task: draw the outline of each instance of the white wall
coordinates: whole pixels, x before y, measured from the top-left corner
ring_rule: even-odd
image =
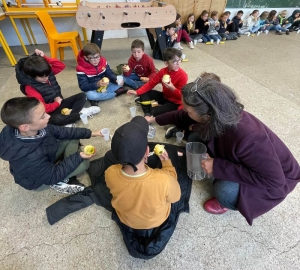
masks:
[[[0,21],[0,27],[9,45],[10,46],[14,46],[21,45],[9,18],[5,18],[7,19]],[[83,40],[81,28],[78,26],[75,17],[53,18],[58,31],[60,32],[67,31],[72,31],[76,30],[80,32]],[[133,37],[146,36],[146,31],[143,29],[137,29],[135,30],[115,30],[105,31],[104,35],[104,39],[115,38],[122,38]],[[38,45],[47,43],[44,33],[35,19],[30,19],[30,24],[34,33]],[[29,43],[19,19],[15,19],[17,26],[25,44],[28,45]],[[235,16],[239,9],[225,9],[231,12],[231,17]],[[253,9],[244,9],[244,19],[251,13]],[[42,0],[27,0],[27,3],[34,3],[39,2]],[[288,16],[297,8],[286,8],[289,11]],[[272,10],[272,8],[265,9],[259,9],[260,13],[266,10]],[[89,29],[87,33],[89,39],[91,36],[91,32]],[[64,0],[61,2],[74,2],[74,0]],[[91,2],[102,2],[99,0],[88,0]],[[104,2],[114,2],[117,0],[105,0]],[[126,0],[118,0],[118,2],[126,2]],[[274,10],[280,11],[285,8],[279,9]],[[144,2],[148,0],[143,0],[140,2]]]

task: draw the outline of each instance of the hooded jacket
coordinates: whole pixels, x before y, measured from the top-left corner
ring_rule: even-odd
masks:
[[[298,13],[300,13],[300,10],[298,9],[296,10],[294,10],[294,11],[290,17],[289,16],[287,20],[290,22],[288,23],[292,23],[293,24],[295,19],[296,19],[295,15]]]
[[[82,49],[78,54],[77,58],[77,62],[78,64],[76,68],[78,82],[80,89],[84,92],[90,91],[98,89],[97,82],[105,77],[109,78],[110,82],[116,84],[117,77],[116,76],[112,71],[105,58],[101,56],[100,59],[98,66],[94,66],[84,59],[84,54]]]
[[[49,83],[42,83],[24,74],[23,69],[24,63],[28,57],[19,60],[15,68],[17,81],[20,85],[20,89],[23,94],[27,95],[25,91],[25,86],[28,85],[35,89],[36,91],[40,93],[46,103],[53,103],[55,98],[59,97],[63,98],[60,87],[52,70],[48,78]]]
[[[37,188],[44,184],[49,185],[55,184],[64,179],[68,175],[76,169],[83,160],[79,153],[76,153],[66,158],[57,164],[55,164],[57,151],[59,146],[57,140],[74,139],[86,139],[91,137],[91,131],[84,128],[65,128],[52,125],[48,125],[45,129],[46,134],[42,137],[33,139],[20,139],[15,136],[16,129],[8,126],[4,127],[0,135],[0,157],[9,162],[10,168],[10,173],[14,176],[15,182],[24,188],[30,190],[36,189]]]

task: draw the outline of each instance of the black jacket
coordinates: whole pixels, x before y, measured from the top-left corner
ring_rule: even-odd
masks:
[[[28,57],[19,60],[15,68],[17,81],[20,85],[20,89],[23,94],[26,95],[25,90],[25,85],[29,85],[39,92],[42,96],[46,104],[47,103],[53,103],[55,98],[59,96],[59,97],[63,98],[63,97],[61,93],[61,89],[59,85],[53,72],[51,72],[48,78],[50,84],[46,83],[41,83],[30,77],[24,74],[23,69],[24,62],[25,62]]]
[[[67,128],[50,125],[45,128],[46,134],[44,137],[35,139],[27,140],[18,139],[15,135],[15,129],[6,125],[0,135],[0,157],[5,160],[9,161],[11,174],[14,176],[15,182],[26,189],[32,190],[37,188],[44,184],[47,185],[51,185],[57,183],[65,178],[69,174],[76,169],[83,160],[78,152],[66,158],[57,164],[55,164],[56,157],[56,153],[58,149],[58,145],[57,140],[74,139],[85,139],[91,137],[91,131],[84,128]]]
[[[199,29],[199,33],[202,34],[207,34],[208,28],[209,30],[209,25],[204,25],[207,21],[208,23],[208,20],[204,21],[201,17],[200,15],[199,17],[196,21],[196,29]]]

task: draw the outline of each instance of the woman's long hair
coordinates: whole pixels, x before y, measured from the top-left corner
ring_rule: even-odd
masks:
[[[227,129],[236,127],[240,120],[241,112],[244,107],[241,103],[239,103],[235,94],[230,88],[220,82],[213,80],[204,80],[200,77],[193,83],[189,83],[182,89],[183,101],[187,106],[193,107],[199,116],[204,116],[208,115],[207,120],[199,123],[196,126],[196,131],[202,141],[207,141],[215,137],[218,137],[225,133]]]
[[[268,21],[273,21],[274,19],[274,17],[277,13],[277,11],[275,10],[271,10],[267,18]]]

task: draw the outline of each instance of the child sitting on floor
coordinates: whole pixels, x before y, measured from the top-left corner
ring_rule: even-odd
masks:
[[[252,35],[257,32],[260,28],[259,19],[259,12],[258,10],[254,10],[249,16],[245,22],[244,23],[242,28],[240,28],[240,32],[243,34],[249,35],[252,34]]]
[[[117,78],[110,68],[110,67],[105,58],[100,55],[100,49],[95,43],[90,43],[85,45],[83,49],[78,53],[77,60],[78,64],[76,68],[78,83],[80,88],[86,95],[93,105],[97,105],[97,102],[101,100],[107,100],[113,98],[122,94],[126,93],[126,89],[122,88],[123,82],[119,85],[117,83]]]
[[[282,35],[283,33],[281,32],[285,32],[287,36],[288,35],[290,34],[289,30],[286,28],[281,26],[279,22],[279,20],[276,15],[277,13],[277,11],[275,10],[271,10],[269,14],[269,15],[266,20],[266,24],[269,24],[269,26],[265,29],[270,31],[275,30],[275,34],[278,35]]]
[[[181,93],[181,89],[187,82],[188,76],[184,70],[180,68],[181,57],[182,55],[181,51],[174,48],[167,48],[164,52],[164,60],[166,67],[161,69],[151,80],[136,91],[134,90],[128,90],[127,94],[137,95],[139,96],[136,100],[136,102],[141,102],[155,100],[160,106],[153,107],[149,104],[150,105],[145,105],[141,103],[145,115],[153,115],[155,116],[166,112],[176,110],[182,107]],[[152,90],[157,84],[162,84],[163,89],[162,91]]]
[[[218,31],[220,27],[220,23],[218,20],[218,13],[217,11],[213,11],[212,13],[211,11],[211,18],[208,19],[209,24],[209,28],[207,32],[208,36],[209,34],[210,39],[218,43],[217,44],[219,44],[219,43],[224,44],[225,42],[223,41],[227,39],[224,36],[223,38],[219,35]]]
[[[279,24],[284,28],[289,29],[290,32],[293,32],[293,28],[291,27],[292,25],[288,20],[286,17],[288,12],[287,10],[283,10],[283,12],[282,10],[278,16]]]
[[[131,47],[132,56],[128,59],[128,65],[123,65],[123,72],[124,80],[125,84],[136,90],[151,79],[156,73],[155,65],[152,58],[145,54],[144,49],[144,44],[141,40],[137,39],[132,42]]]
[[[269,12],[268,11],[264,11],[259,17],[259,23],[260,27],[259,31],[264,32],[262,33],[268,34],[269,30],[267,30],[267,27],[270,25],[266,23],[266,20],[269,15]]]
[[[176,29],[177,37],[175,45],[173,47],[177,49],[182,50],[183,48],[180,43],[180,41],[184,40],[185,41],[188,43],[190,48],[193,49],[194,49],[194,44],[190,37],[189,36],[186,30],[182,28],[181,19],[181,15],[178,13],[177,12],[175,24],[176,24]]]
[[[193,40],[194,44],[199,43],[197,42],[201,43],[202,41],[202,34],[199,34],[199,29],[196,29],[195,26],[195,17],[194,13],[190,13],[188,16],[187,21],[183,24],[182,29],[186,31],[189,35],[189,37]]]
[[[84,189],[84,185],[80,184],[76,178],[77,175],[85,171],[89,166],[89,159],[95,155],[88,155],[79,150],[79,139],[87,139],[93,136],[102,136],[100,131],[92,132],[91,130],[83,128],[66,128],[53,125],[47,125],[50,117],[45,111],[45,105],[35,98],[29,97],[20,97],[7,100],[1,110],[1,119],[6,125],[1,132],[0,139],[0,157],[9,162],[10,167],[10,171],[14,178],[16,183],[28,190],[33,190],[38,188],[43,185],[50,185],[51,188],[62,193],[75,193]]]
[[[175,22],[164,27],[163,33],[165,41],[165,44],[166,48],[172,47],[175,45],[177,36],[176,30],[176,26]],[[159,46],[158,39],[157,39],[155,43],[155,45],[153,49],[153,58],[163,60],[162,52],[161,51]]]
[[[89,108],[83,108],[86,101],[86,97],[83,93],[77,94],[67,98],[63,98],[60,87],[56,79],[55,75],[62,71],[65,67],[64,63],[54,58],[50,58],[45,55],[43,51],[36,49],[35,51],[35,55],[20,59],[15,67],[16,73],[16,77],[20,86],[22,93],[29,97],[34,97],[44,104],[46,112],[50,115],[49,123],[61,126],[65,126],[69,127],[73,126],[76,121],[80,120],[80,114],[92,115],[100,112],[100,108],[93,106]],[[63,114],[62,109],[66,109],[67,113]]]
[[[289,29],[293,31],[298,31],[300,28],[300,10],[298,9],[294,10],[294,11],[290,17],[288,17],[288,22],[292,24],[290,28]]]
[[[220,36],[224,39],[229,40],[237,40],[237,33],[235,32],[230,32],[228,31],[227,22],[228,14],[227,16],[224,12],[221,16],[219,21],[220,25],[218,32]]]
[[[232,20],[235,25],[235,27],[237,30],[237,37],[240,37],[241,35],[240,30],[243,26],[243,22],[242,17],[244,13],[243,10],[239,10],[237,13],[237,14]]]
[[[196,22],[196,28],[199,29],[199,33],[202,34],[202,42],[208,45],[214,44],[213,43],[211,39],[208,35],[207,33],[209,28],[210,23],[208,21],[208,11],[204,10],[203,10],[201,14],[198,18]]]

